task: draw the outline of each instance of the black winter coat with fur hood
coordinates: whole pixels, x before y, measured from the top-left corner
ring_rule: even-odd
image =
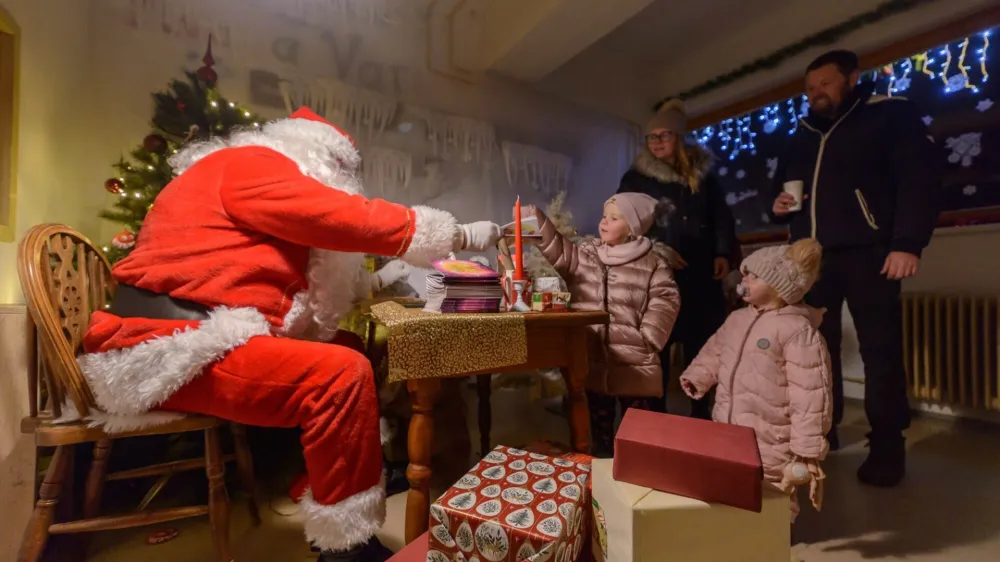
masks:
[[[716,257],[730,258],[738,245],[732,213],[727,205],[718,180],[711,171],[712,158],[703,148],[689,145],[690,162],[699,180],[698,192],[693,192],[688,183],[672,166],[654,157],[647,149],[643,148],[630,170],[622,177],[618,192],[638,192],[650,195],[659,202],[656,221],[646,236],[675,248],[692,269],[711,271],[711,264]]]

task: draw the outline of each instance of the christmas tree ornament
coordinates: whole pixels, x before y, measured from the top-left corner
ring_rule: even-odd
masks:
[[[143,149],[148,152],[162,155],[167,151],[167,141],[163,136],[154,133],[146,136],[143,141]]]
[[[118,178],[110,178],[105,181],[104,185],[106,190],[111,193],[115,194],[119,194],[123,191],[124,185],[122,181]]]
[[[202,59],[204,66],[198,69],[196,72],[197,77],[205,82],[210,86],[214,86],[218,79],[218,73],[212,68],[215,62],[212,53],[212,36],[210,33],[208,40],[208,45],[206,53]]]
[[[112,245],[121,250],[128,250],[135,246],[135,235],[127,230],[119,233],[112,238]]]

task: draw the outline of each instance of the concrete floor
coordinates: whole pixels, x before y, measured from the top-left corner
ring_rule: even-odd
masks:
[[[828,475],[823,513],[815,513],[806,502],[793,532],[796,558],[808,562],[849,562],[865,560],[905,560],[935,562],[1000,562],[1000,428],[968,425],[932,418],[918,419],[909,433],[909,474],[903,485],[893,490],[877,490],[861,486],[853,475],[866,453],[864,446],[865,421],[859,406],[851,404],[841,435],[845,447],[826,461],[825,468]],[[315,560],[304,540],[294,504],[281,498],[272,500],[263,510],[264,524],[258,528],[251,527],[243,503],[237,500],[232,519],[231,536],[238,562],[275,562]],[[146,528],[96,535],[88,559],[97,562],[167,561],[214,562],[207,521],[198,519],[179,523],[180,536],[171,542],[147,547],[145,537],[157,528]],[[531,403],[525,391],[496,391],[493,400],[494,423],[493,442],[515,445],[539,438],[569,439],[564,420],[547,412],[540,402]],[[380,537],[392,549],[401,548],[405,494],[389,499],[387,522]],[[471,427],[472,443],[479,443],[476,428]]]

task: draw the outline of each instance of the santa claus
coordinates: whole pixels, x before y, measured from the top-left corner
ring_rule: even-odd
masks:
[[[94,313],[79,363],[103,412],[101,420],[109,430],[124,430],[162,422],[182,413],[206,414],[254,426],[301,427],[309,486],[301,501],[306,537],[323,552],[319,560],[384,560],[371,538],[384,521],[385,503],[377,396],[369,360],[355,350],[327,343],[335,336],[340,318],[371,291],[372,277],[363,269],[364,253],[396,257],[420,267],[458,250],[484,251],[496,243],[501,229],[491,221],[460,225],[450,213],[424,206],[409,207],[364,197],[356,175],[361,158],[350,136],[305,108],[290,117],[250,130],[187,147],[170,159],[178,177],[163,189],[144,221],[135,250],[112,270],[119,287],[109,310]]]

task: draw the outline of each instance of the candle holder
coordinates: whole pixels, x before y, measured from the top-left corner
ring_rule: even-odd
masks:
[[[523,280],[514,280],[513,283],[515,298],[513,305],[511,306],[511,310],[515,312],[528,312],[531,310],[529,305],[524,302],[523,294],[527,285],[527,281]]]

